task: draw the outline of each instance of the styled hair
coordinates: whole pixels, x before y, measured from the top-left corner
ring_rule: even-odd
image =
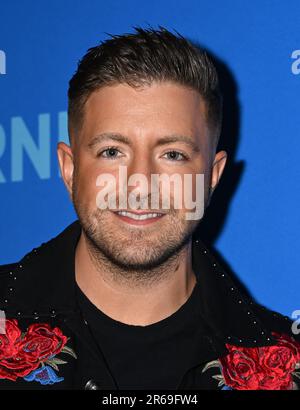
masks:
[[[91,93],[101,87],[123,83],[135,88],[150,85],[154,82],[170,81],[199,92],[205,102],[206,112],[206,119],[216,146],[217,146],[221,130],[222,118],[222,108],[223,100],[216,68],[208,54],[203,48],[195,45],[181,35],[175,30],[177,35],[172,33],[162,26],[158,26],[160,29],[133,27],[136,32],[119,35],[107,34],[111,37],[98,45],[89,49],[78,63],[77,70],[69,82],[68,99],[68,127],[70,139],[80,131],[84,118],[84,106]]]

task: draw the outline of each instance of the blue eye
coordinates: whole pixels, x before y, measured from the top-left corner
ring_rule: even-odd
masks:
[[[172,161],[181,161],[188,160],[188,157],[184,154],[178,151],[173,150],[171,151],[170,151],[163,155],[167,155],[171,154],[171,158],[167,158],[170,159]],[[178,155],[182,157],[179,160]]]
[[[109,147],[97,154],[97,157],[101,157],[100,156],[107,159],[112,159],[117,158],[117,156],[113,154],[116,152],[121,152],[115,147]],[[105,153],[107,153],[107,155],[102,155]]]
[[[118,153],[121,153],[117,147],[112,146],[105,149],[101,151],[97,154],[97,157],[101,157],[107,159],[114,159],[118,158]],[[181,152],[175,150],[171,150],[164,154],[169,156],[168,160],[177,162],[178,161],[183,161],[188,160],[187,156]]]

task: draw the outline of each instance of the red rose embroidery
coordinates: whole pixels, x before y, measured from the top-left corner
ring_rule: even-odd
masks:
[[[223,376],[227,385],[235,389],[239,389],[243,390],[250,389],[256,390],[258,388],[260,380],[259,374],[258,363],[258,353],[255,348],[250,352],[245,349],[240,349],[238,350],[234,349],[234,346],[230,346],[231,349],[229,354],[223,358],[219,359],[223,367]]]
[[[0,364],[0,378],[4,379],[8,379],[14,381],[19,377],[23,377],[27,375],[38,367],[40,363],[39,362],[35,363],[28,363],[23,359],[16,357],[14,357],[14,358],[2,360]]]
[[[39,363],[35,364],[31,363],[27,363],[23,358],[19,357],[19,344],[21,336],[21,330],[18,328],[16,320],[6,320],[6,333],[0,335],[0,378],[6,378],[15,381],[18,377],[22,377],[26,375],[38,367]]]
[[[296,368],[296,364],[300,362],[300,343],[299,343],[287,335],[283,335],[272,333],[277,340],[277,344],[273,346],[268,346],[253,348],[239,347],[231,345],[225,345],[230,352],[224,357],[219,359],[222,366],[222,371],[225,384],[235,390],[288,390],[293,388],[293,380],[292,375]]]
[[[0,361],[4,358],[10,357],[17,353],[16,343],[21,335],[21,330],[18,328],[16,320],[6,320],[6,327],[5,329],[6,333],[4,334],[0,334]]]
[[[52,330],[49,324],[34,324],[29,326],[28,330],[23,340],[19,346],[19,352],[26,360],[30,362],[34,362],[44,360],[59,353],[60,353],[67,341],[67,337],[63,335],[60,329],[56,327]]]
[[[76,358],[75,354],[71,349],[66,346],[67,338],[58,327],[52,329],[49,324],[39,323],[30,325],[27,330],[23,335],[18,325],[17,319],[5,320],[5,334],[0,334],[0,378],[14,381],[19,377],[23,377],[35,370],[44,362],[51,366],[58,366],[52,361],[56,359],[53,357],[62,351]],[[65,362],[60,360],[60,363],[67,363]]]

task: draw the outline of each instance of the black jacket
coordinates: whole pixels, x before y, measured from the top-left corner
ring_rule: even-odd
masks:
[[[75,248],[81,232],[79,221],[75,221],[56,237],[29,252],[17,263],[0,266],[0,308],[6,313],[7,334],[0,334],[0,389],[99,389],[116,390],[117,387],[104,356],[90,334],[89,329],[82,318],[76,302],[75,293],[74,260]],[[290,319],[267,309],[249,299],[243,294],[201,240],[193,240],[192,256],[194,270],[200,283],[201,295],[201,313],[210,330],[203,338],[199,356],[199,364],[184,374],[176,389],[221,389],[220,367],[215,366],[217,359],[229,353],[226,344],[250,347],[277,345],[272,332],[288,334],[300,342],[300,337],[292,334]],[[45,358],[42,365],[40,358]],[[211,361],[211,366],[204,368]]]

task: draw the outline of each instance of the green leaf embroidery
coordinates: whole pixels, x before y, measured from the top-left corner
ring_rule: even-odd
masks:
[[[45,361],[45,362],[41,364],[44,365],[44,363],[48,364],[49,365],[55,369],[57,371],[59,371],[58,365],[62,364],[66,364],[67,362],[62,360],[55,357],[50,359],[49,359]]]
[[[63,353],[69,354],[70,355],[76,359],[77,359],[77,357],[74,351],[74,350],[67,346],[64,346],[62,350],[60,351]]]
[[[214,375],[211,377],[217,380],[222,381],[223,381],[223,376],[221,375]]]
[[[202,370],[202,374],[203,373],[207,370],[214,367],[218,367],[221,368],[220,362],[218,360],[214,360],[206,364]]]
[[[66,364],[67,362],[63,360],[59,359],[55,357],[49,360],[57,365],[62,364]]]
[[[298,372],[293,372],[292,374],[298,378],[300,379],[300,373]]]
[[[47,360],[43,363],[45,363],[49,365],[57,371],[59,371],[59,369],[57,365],[51,360]]]

